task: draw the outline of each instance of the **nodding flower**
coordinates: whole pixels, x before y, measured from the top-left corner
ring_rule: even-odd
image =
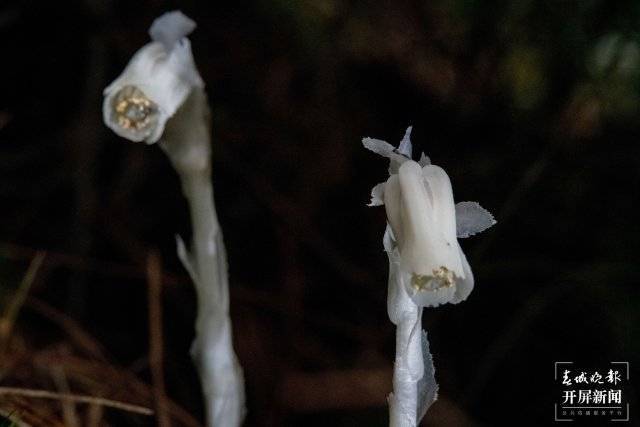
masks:
[[[133,57],[119,77],[105,89],[103,107],[104,122],[117,134],[132,141],[158,144],[168,157],[181,180],[183,193],[188,202],[192,221],[192,251],[188,250],[182,239],[178,237],[178,256],[193,279],[198,299],[198,306],[192,355],[200,376],[205,402],[207,426],[235,427],[240,426],[244,417],[245,405],[243,372],[233,348],[231,320],[229,316],[229,291],[226,255],[221,228],[218,222],[213,197],[213,186],[211,180],[211,158],[210,113],[203,82],[196,68],[187,35],[195,29],[196,24],[178,10],[164,14],[155,20],[149,31],[152,41],[140,49]]]
[[[363,145],[368,149],[390,159],[389,176],[386,182],[376,185],[372,191],[371,206],[384,205],[392,234],[389,251],[400,272],[401,280],[414,303],[422,307],[437,306],[447,303],[459,303],[468,297],[474,286],[474,278],[468,262],[456,238],[467,237],[487,229],[496,223],[492,215],[476,202],[462,202],[454,205],[452,186],[448,176],[442,168],[431,164],[430,159],[423,154],[418,162],[412,160],[411,131],[410,126],[397,149],[384,141],[370,138],[363,138]]]
[[[120,76],[104,90],[103,114],[105,123],[117,134],[132,141],[152,144],[158,141],[162,135],[167,122],[178,110],[189,96],[194,88],[202,89],[204,85],[195,65],[188,36],[196,27],[196,23],[177,10],[165,14],[155,20],[149,30],[152,41],[140,49],[132,58]]]

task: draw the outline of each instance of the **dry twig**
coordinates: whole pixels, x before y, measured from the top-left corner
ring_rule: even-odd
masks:
[[[11,335],[16,318],[26,299],[30,288],[36,277],[38,271],[42,264],[47,253],[38,251],[32,260],[26,273],[16,292],[7,305],[4,313],[0,322],[0,347],[5,349]]]
[[[121,410],[124,411],[144,415],[154,415],[154,410],[140,406],[98,397],[71,394],[69,393],[59,393],[50,391],[12,387],[0,387],[0,395],[14,395],[35,398],[59,400],[66,400],[74,402],[94,404]]]
[[[80,427],[80,423],[75,403],[73,400],[64,397],[60,401],[63,411],[63,418],[66,426],[71,427]],[[69,385],[63,368],[59,366],[54,366],[51,370],[51,376],[58,389],[64,395],[70,395],[70,390]]]
[[[162,269],[160,256],[156,252],[152,252],[148,255],[147,262],[148,302],[149,330],[149,362],[151,373],[153,388],[154,401],[157,415],[157,423],[159,427],[170,427],[170,420],[166,406],[166,396],[163,369],[163,343],[162,320]]]

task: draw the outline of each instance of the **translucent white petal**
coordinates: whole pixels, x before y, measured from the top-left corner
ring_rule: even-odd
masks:
[[[423,152],[422,151],[420,158],[418,162],[421,167],[423,167],[431,164],[431,161],[429,157]]]
[[[463,301],[467,299],[473,289],[474,285],[474,277],[471,269],[467,259],[458,242],[456,242],[458,247],[460,256],[462,263],[464,274],[464,278],[461,278],[457,281],[455,294],[452,299],[450,303],[456,304]]]
[[[455,207],[456,215],[456,232],[458,238],[465,238],[483,231],[493,226],[496,222],[492,214],[482,207],[476,202],[470,202],[458,202]]]
[[[400,165],[411,159],[401,154],[390,144],[382,140],[366,137],[362,139],[363,146],[373,152],[382,156],[390,159],[389,172],[391,174],[396,174]]]
[[[362,139],[363,146],[369,150],[384,157],[390,158],[394,155],[398,155],[394,152],[395,148],[393,146],[385,141],[373,138],[366,137]]]
[[[446,242],[447,251],[454,252],[453,247],[456,242],[456,213],[451,183],[449,178],[445,171],[440,167],[435,165],[426,165],[422,170],[425,186],[431,197],[431,201],[433,209],[432,214],[438,230],[440,230]],[[455,271],[460,271],[456,266]]]
[[[169,69],[173,70],[180,78],[194,87],[204,88],[204,84],[196,67],[192,52],[190,39],[184,38],[175,44],[169,55],[168,60]]]
[[[398,245],[403,241],[404,231],[402,220],[402,198],[398,175],[391,175],[385,184],[384,201],[388,222],[393,232],[395,240]]]
[[[185,15],[180,11],[172,11],[166,13],[155,19],[149,30],[149,34],[152,40],[162,43],[167,51],[171,50],[176,42],[177,42],[191,33],[196,27],[196,23]]]
[[[397,246],[396,245],[396,239],[390,226],[387,224],[383,238],[383,246],[385,250],[388,254],[391,254]]]
[[[412,144],[410,139],[412,130],[412,126],[409,126],[406,130],[404,135],[397,149],[398,153],[403,155],[409,159],[413,158],[412,157]]]
[[[398,239],[403,268],[407,271],[418,275],[427,276],[433,275],[435,271],[444,267],[458,277],[463,277],[462,266],[456,246],[455,227],[455,210],[450,182],[445,172],[437,166],[426,166],[422,169],[416,162],[408,161],[401,166],[398,174],[402,198],[401,212],[402,230],[403,239]]]
[[[387,299],[387,310],[389,318],[393,324],[397,325],[402,320],[402,316],[405,310],[401,301],[402,293],[406,293],[403,285],[399,261],[399,255],[397,247],[393,247],[387,251],[389,262],[389,275]],[[385,238],[389,233],[389,229],[387,226],[387,231],[385,234]]]
[[[397,238],[401,256],[402,268],[407,272],[421,275],[430,274],[432,269],[439,266],[431,263],[434,253],[437,249],[439,238],[436,234],[433,220],[431,199],[425,188],[422,175],[422,170],[416,162],[408,161],[400,167],[397,180],[400,197],[398,208],[386,203],[387,215]],[[393,213],[395,209],[399,210],[399,215]]]
[[[104,90],[103,115],[105,123],[117,134],[132,141],[144,141],[149,144],[157,142],[162,134],[166,123],[175,113],[185,101],[194,88],[204,86],[195,65],[189,40],[183,37],[171,45],[170,49],[162,42],[152,42],[144,46],[134,55],[122,74]],[[170,33],[184,32],[186,23],[172,23],[180,18],[174,14],[165,19],[161,18],[153,24],[154,33],[159,33],[162,23],[177,26],[166,30]]]
[[[386,183],[380,183],[375,186],[374,187],[371,192],[371,200],[369,204],[366,206],[379,206],[384,204],[384,190]]]

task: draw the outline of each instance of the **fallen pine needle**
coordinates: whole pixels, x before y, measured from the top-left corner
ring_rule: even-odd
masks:
[[[37,252],[32,260],[26,273],[23,279],[11,301],[7,305],[4,313],[0,319],[0,345],[4,348],[11,334],[16,318],[28,295],[29,290],[46,256],[46,252]]]
[[[0,387],[0,395],[13,395],[36,398],[62,400],[99,405],[134,413],[145,415],[153,415],[154,411],[148,408],[140,406],[112,400],[98,397],[78,395],[66,393],[60,393],[43,390],[30,389],[10,387]]]

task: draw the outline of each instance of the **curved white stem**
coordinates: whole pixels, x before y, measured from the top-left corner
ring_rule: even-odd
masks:
[[[104,93],[103,112],[105,123],[118,134],[132,141],[143,141],[149,144],[159,142],[181,179],[184,194],[188,201],[191,215],[193,234],[193,255],[189,254],[180,238],[178,238],[178,255],[191,276],[197,292],[198,306],[192,355],[201,379],[205,403],[208,426],[225,427],[237,427],[242,423],[245,411],[243,373],[233,349],[231,321],[229,315],[228,275],[225,248],[215,209],[211,179],[211,153],[209,109],[202,80],[195,66],[188,36],[196,27],[195,23],[179,11],[173,11],[164,14],[155,20],[149,31],[153,40],[135,54],[121,75],[106,88]]]
[[[241,425],[244,414],[244,383],[242,370],[233,349],[231,321],[229,315],[228,283],[226,253],[220,228],[213,203],[213,190],[208,174],[197,173],[189,176],[182,176],[184,192],[189,202],[193,227],[194,269],[197,276],[196,288],[198,300],[198,310],[195,329],[196,335],[191,352],[201,378],[207,414],[207,422],[208,426],[235,427]]]
[[[228,269],[222,233],[215,209],[211,179],[210,142],[206,97],[202,91],[195,90],[167,127],[161,145],[173,164],[181,179],[184,194],[189,203],[193,234],[193,255],[188,254],[181,240],[178,241],[178,254],[192,277],[197,292],[198,308],[195,328],[196,336],[191,349],[192,357],[200,375],[205,401],[207,425],[211,427],[236,427],[242,424],[245,412],[244,382],[242,369],[233,348],[231,321],[229,315]]]

